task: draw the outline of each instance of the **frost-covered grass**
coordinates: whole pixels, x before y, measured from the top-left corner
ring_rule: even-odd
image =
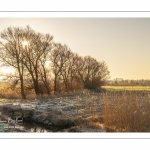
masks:
[[[40,100],[29,100],[29,99],[19,103],[19,99],[0,99],[1,109],[6,111],[3,112],[5,113],[10,110],[10,108],[15,110],[17,107],[21,109],[28,109],[33,110],[34,115],[32,119],[37,122],[47,124],[51,129],[51,125],[52,127],[63,128],[68,128],[68,129],[73,126],[75,128],[74,129],[67,132],[70,132],[77,129],[84,131],[86,130],[88,133],[88,130],[93,131],[101,131],[100,127],[96,125],[99,121],[100,123],[100,111],[101,113],[100,105],[101,97],[100,93],[94,93],[86,90],[81,92],[77,94],[77,93],[72,94],[63,96],[47,98],[48,99],[41,99],[39,103],[38,101]],[[97,130],[93,129],[96,127]],[[56,112],[61,112],[57,114]],[[40,111],[40,115],[39,117],[39,113]],[[12,105],[11,103],[12,100]]]

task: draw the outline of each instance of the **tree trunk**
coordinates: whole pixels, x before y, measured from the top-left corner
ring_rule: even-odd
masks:
[[[21,99],[26,99],[26,97],[24,91],[24,85],[23,72],[21,74],[20,68],[18,68],[19,77],[20,79],[21,93]]]
[[[57,89],[57,78],[55,76],[54,83],[54,92],[56,95]]]
[[[47,92],[47,95],[50,96],[50,90],[48,84],[47,76],[46,71],[44,67],[44,65],[42,65],[44,75],[44,79],[42,78],[44,84]]]
[[[50,92],[47,81],[45,84],[46,92],[47,90],[47,95],[50,96]]]
[[[23,77],[20,78],[21,82],[21,97],[22,99],[26,99],[26,97],[24,91],[24,90]]]
[[[39,85],[37,80],[33,80],[34,84],[34,88],[37,98],[40,96],[40,92]]]

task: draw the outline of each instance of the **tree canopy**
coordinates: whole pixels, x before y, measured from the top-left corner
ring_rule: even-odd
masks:
[[[9,66],[13,67],[16,71],[15,75],[15,79],[13,78],[16,82],[12,82],[20,85],[20,89],[21,97],[25,100],[27,91],[32,87],[34,90],[37,97],[43,94],[49,95],[53,92],[55,93],[59,93],[63,91],[67,91],[84,88],[93,89],[100,88],[105,82],[109,77],[109,71],[107,66],[104,61],[101,62],[90,56],[80,56],[72,51],[66,44],[56,43],[53,41],[53,37],[49,34],[44,34],[37,32],[27,25],[25,28],[19,27],[9,27],[3,30],[0,35],[1,39],[0,40],[0,60],[4,66]],[[48,65],[45,64],[48,62]]]

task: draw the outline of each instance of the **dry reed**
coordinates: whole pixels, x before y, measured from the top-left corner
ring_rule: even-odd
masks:
[[[111,129],[113,132],[113,130],[119,132],[149,132],[150,130],[150,98],[148,92],[142,91],[144,92],[130,91],[121,91],[119,92],[111,92],[104,94],[103,95],[103,117],[104,125],[106,129],[106,131]]]

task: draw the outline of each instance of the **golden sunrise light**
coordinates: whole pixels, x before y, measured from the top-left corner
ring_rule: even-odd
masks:
[[[0,106],[0,122],[6,120],[9,116],[12,122],[5,122],[7,126],[13,126],[12,130],[6,130],[5,126],[0,126],[0,132],[52,132],[58,131],[63,132],[150,132],[150,102],[150,58],[150,18],[40,18],[4,19],[0,18],[1,22],[0,31]],[[16,127],[17,123],[21,129],[19,131]],[[9,22],[12,27],[7,27]],[[28,123],[27,127],[23,122]]]
[[[1,67],[0,70],[1,73],[4,74],[10,74],[15,72],[15,69],[12,67]]]
[[[149,61],[150,50],[149,52],[150,46],[149,42],[150,36],[150,27],[149,29],[150,22],[150,18],[82,18],[84,19],[78,18],[51,18],[47,19],[43,18],[39,19],[35,18],[9,19],[1,19],[1,26],[0,28],[2,32],[7,26],[7,22],[10,22],[12,26],[20,26],[24,27],[28,24],[36,31],[43,33],[48,33],[54,36],[55,42],[59,42],[67,44],[70,49],[74,52],[80,54],[78,55],[84,56],[89,55],[95,58],[99,61],[103,61],[103,60],[107,63],[110,73],[111,79],[119,78],[128,79],[150,79],[150,70],[148,69],[150,60]],[[22,42],[23,49],[30,44],[26,38]],[[61,27],[59,26],[61,23]]]

